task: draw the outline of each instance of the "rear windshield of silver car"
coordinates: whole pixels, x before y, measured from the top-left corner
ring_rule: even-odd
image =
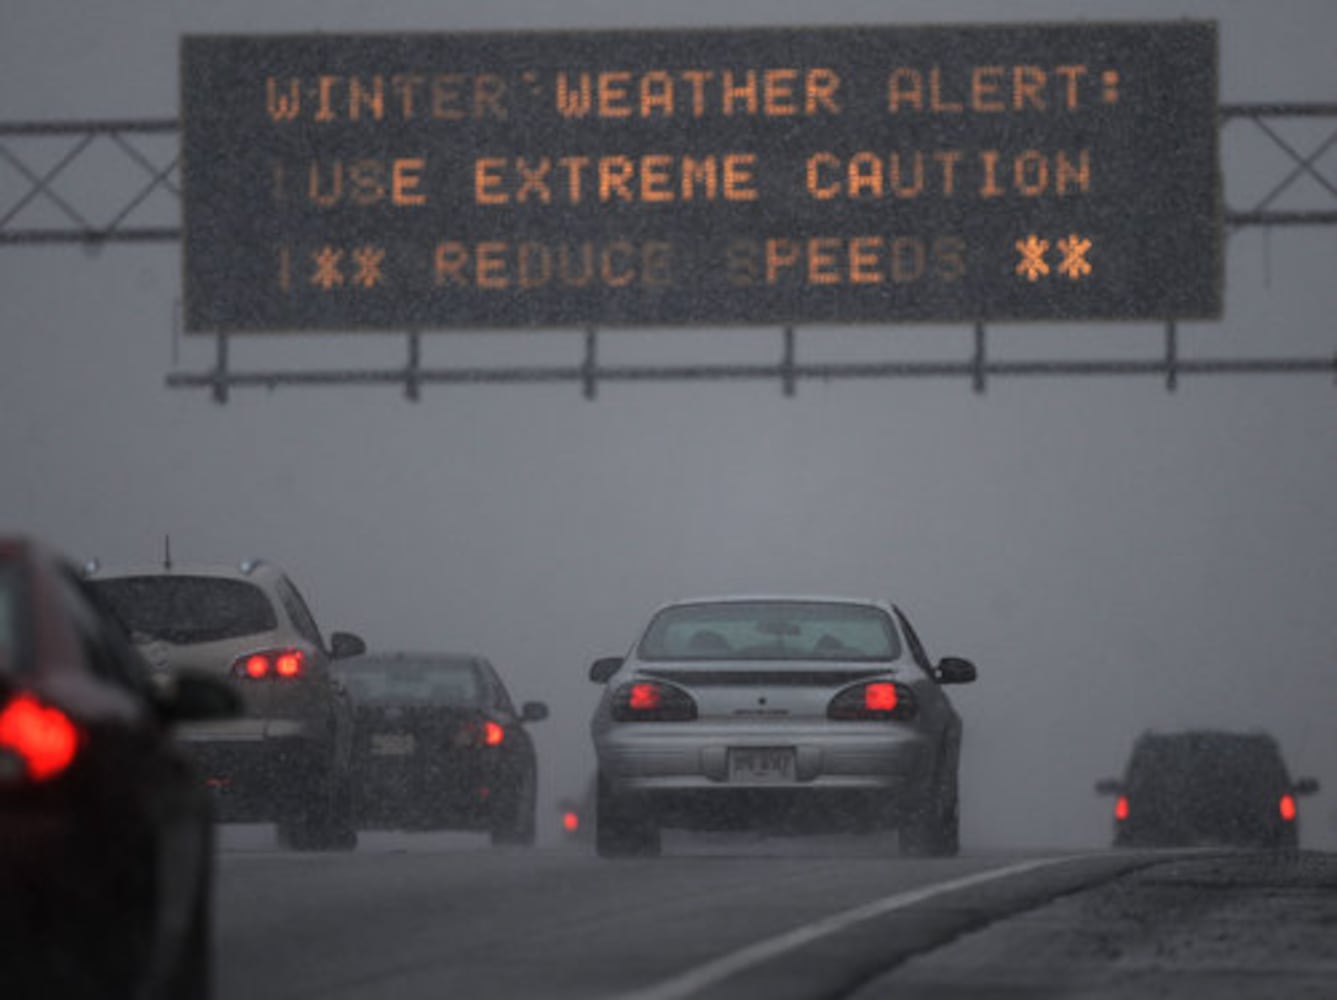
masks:
[[[470,707],[479,705],[482,691],[477,670],[470,659],[419,659],[403,658],[385,659],[367,657],[341,661],[332,668],[357,703],[371,705],[424,705]]]
[[[1129,768],[1127,783],[1134,791],[1163,790],[1169,795],[1190,788],[1237,796],[1254,791],[1282,790],[1290,783],[1279,747],[1272,737],[1262,734],[1216,732],[1187,732],[1143,737],[1136,745]]]
[[[637,654],[641,660],[770,660],[891,661],[901,656],[899,636],[888,614],[870,605],[829,602],[771,601],[731,601],[680,605],[662,610],[652,621],[638,647]]]
[[[158,640],[178,644],[195,644],[225,640],[274,630],[278,624],[275,611],[266,593],[254,584],[222,577],[161,575],[128,577],[93,582],[93,586],[103,601],[136,641]]]

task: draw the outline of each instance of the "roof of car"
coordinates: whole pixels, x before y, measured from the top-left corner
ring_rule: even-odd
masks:
[[[396,663],[475,663],[487,659],[479,654],[468,652],[452,652],[378,651],[369,652],[340,660],[338,664],[354,667],[359,663],[375,663],[379,664]]]
[[[1237,731],[1214,729],[1193,729],[1174,731],[1146,731],[1138,739],[1138,744],[1182,745],[1203,746],[1252,743],[1276,745],[1278,741],[1271,733],[1261,730]]]
[[[698,604],[756,602],[795,603],[828,603],[861,605],[886,609],[890,604],[886,601],[877,599],[839,595],[820,594],[737,593],[737,594],[709,595],[679,599],[663,604],[657,610]]]
[[[105,567],[96,560],[91,560],[83,566],[85,577],[91,581],[143,576],[213,577],[257,581],[270,581],[283,575],[283,571],[276,565],[261,559],[245,559],[234,564],[199,562],[201,563],[138,564],[110,567]]]

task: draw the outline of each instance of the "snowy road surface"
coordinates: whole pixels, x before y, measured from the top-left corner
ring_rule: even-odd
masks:
[[[227,832],[220,857],[217,926],[219,1000],[437,998],[446,995],[664,1000],[680,997],[797,998],[981,997],[1015,988],[1026,997],[1332,996],[1337,985],[1337,857],[1126,853],[971,853],[949,860],[903,859],[881,838],[683,841],[658,860],[603,862],[581,848],[495,851],[473,836],[371,834],[352,855],[293,854],[273,850],[266,841]]]

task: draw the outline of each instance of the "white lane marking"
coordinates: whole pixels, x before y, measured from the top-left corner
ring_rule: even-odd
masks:
[[[622,995],[618,1000],[679,1000],[721,982],[742,971],[859,923],[948,893],[1065,862],[1073,861],[1073,855],[1063,857],[1036,859],[892,895],[855,908],[838,913],[728,954],[647,988]]]

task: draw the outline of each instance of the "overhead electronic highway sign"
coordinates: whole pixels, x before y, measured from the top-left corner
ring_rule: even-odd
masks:
[[[1146,23],[349,35],[189,36],[181,58],[186,324],[190,331],[356,330],[1205,318],[1220,315],[1223,283],[1215,24],[1179,21]]]

